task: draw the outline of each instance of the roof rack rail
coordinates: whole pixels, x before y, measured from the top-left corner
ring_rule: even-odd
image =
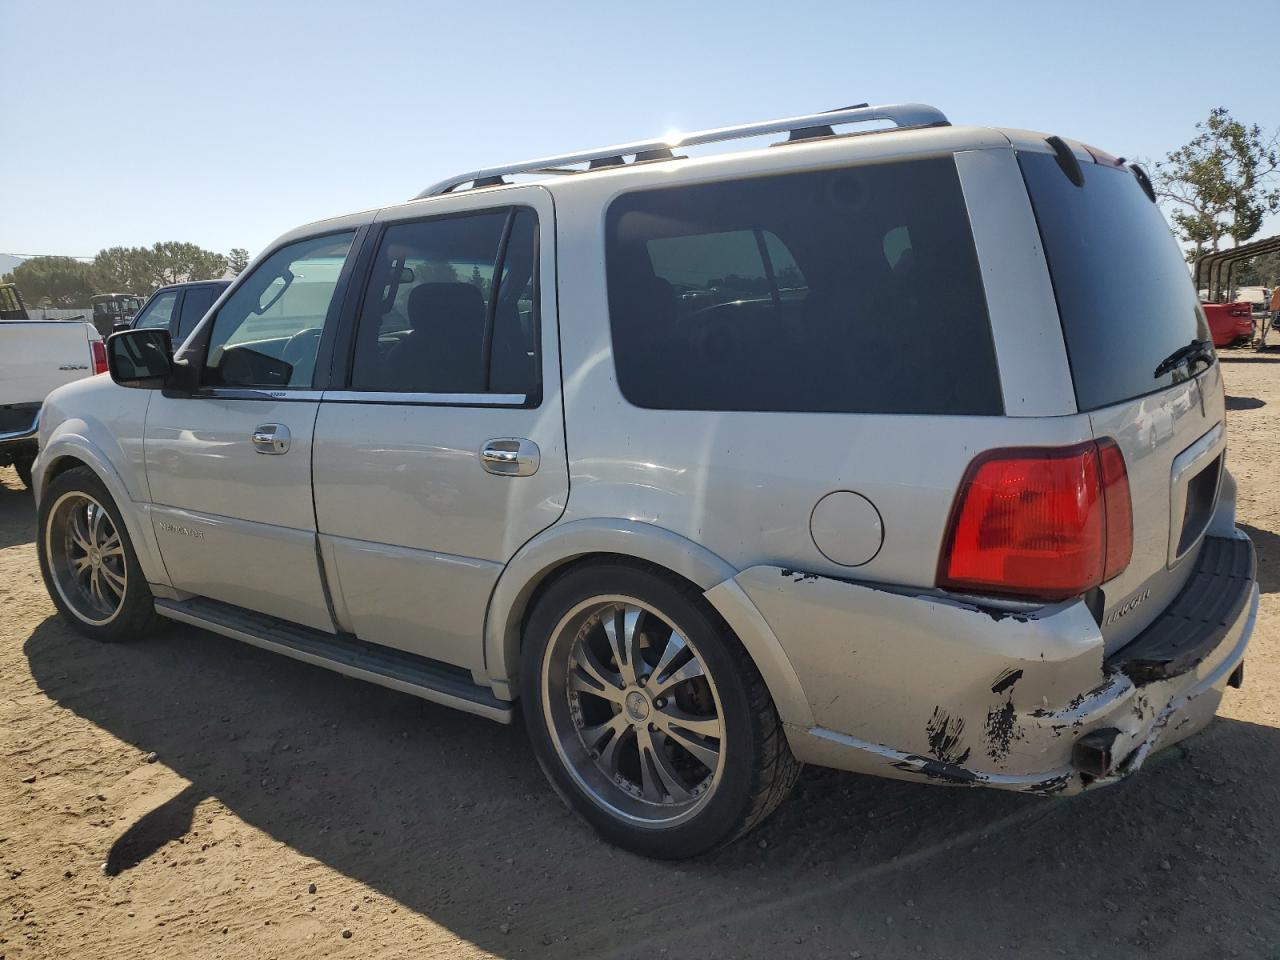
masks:
[[[634,162],[671,159],[675,148],[700,145],[779,133],[789,133],[791,143],[828,135],[834,126],[880,120],[891,121],[900,129],[950,125],[946,116],[936,108],[922,103],[902,103],[872,106],[865,105],[782,119],[757,122],[676,135],[672,138],[633,142],[462,173],[432,185],[413,198],[419,199],[446,194],[467,183],[473,183],[476,187],[503,184],[503,177],[522,173],[559,174],[587,172],[564,168],[587,163],[590,169],[608,169],[625,163],[625,157],[632,156]]]

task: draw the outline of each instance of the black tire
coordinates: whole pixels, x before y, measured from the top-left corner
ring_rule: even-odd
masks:
[[[33,491],[33,486],[32,472],[34,461],[34,457],[16,457],[13,463],[14,468],[21,482],[28,491]]]
[[[41,573],[50,596],[64,619],[73,627],[86,636],[102,642],[112,642],[140,637],[155,625],[154,599],[139,564],[119,510],[106,487],[89,467],[77,467],[60,474],[49,483],[41,500],[38,513],[37,550]],[[102,507],[119,537],[120,545],[123,549],[124,587],[115,612],[107,621],[93,622],[76,609],[75,602],[66,597],[53,568],[61,563],[59,538],[50,529],[51,520],[60,504],[73,499],[76,495],[89,497]]]
[[[650,565],[619,560],[581,565],[555,580],[536,603],[523,638],[521,693],[524,718],[538,762],[557,793],[607,841],[641,855],[663,859],[680,859],[698,855],[734,841],[764,821],[788,795],[802,769],[787,743],[780,718],[758,670],[734,634],[694,587]],[[597,598],[622,595],[642,602],[685,636],[713,680],[721,714],[723,760],[719,777],[682,821],[671,825],[639,825],[610,809],[572,773],[552,730],[555,725],[546,703],[548,684],[543,675],[553,662],[549,649],[572,611]]]

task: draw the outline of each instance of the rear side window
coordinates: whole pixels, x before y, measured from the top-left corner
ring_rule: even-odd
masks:
[[[530,208],[513,208],[389,225],[381,241],[361,310],[351,377],[352,390],[436,394],[517,394],[536,405],[539,384],[538,319],[535,302],[537,218]]]
[[[1083,162],[1084,186],[1073,185],[1050,154],[1022,153],[1018,157],[1036,215],[1054,287],[1079,408],[1086,412],[1164,389],[1185,376],[1184,367],[1155,378],[1154,371],[1164,358],[1194,339],[1210,338],[1186,262],[1157,206],[1149,200],[1130,170]]]
[[[624,397],[640,407],[672,409],[999,415],[1004,409],[979,268],[954,160],[948,157],[633,192],[614,200],[606,216],[609,303],[616,371]]]

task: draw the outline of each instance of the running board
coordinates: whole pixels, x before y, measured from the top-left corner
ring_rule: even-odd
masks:
[[[513,722],[513,703],[498,699],[488,688],[476,684],[467,670],[404,651],[359,640],[354,637],[327,633],[203,597],[182,601],[155,599],[155,610],[161,616],[198,627],[278,653],[505,724]]]

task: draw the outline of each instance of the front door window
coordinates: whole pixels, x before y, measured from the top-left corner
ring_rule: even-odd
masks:
[[[322,330],[330,312],[342,268],[354,237],[353,231],[300,241],[278,249],[242,283],[220,308],[213,324],[202,380],[204,386],[279,389],[310,389]]]

